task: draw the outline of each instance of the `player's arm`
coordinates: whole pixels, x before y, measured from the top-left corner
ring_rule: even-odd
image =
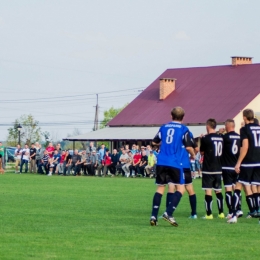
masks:
[[[203,137],[202,136],[201,141],[200,152],[202,156],[204,155],[205,147],[205,138]]]
[[[188,153],[190,154],[191,158],[195,158],[195,152],[193,146],[194,145],[190,134],[189,131],[187,131],[184,136],[183,141],[183,143]]]
[[[242,142],[242,147],[240,149],[240,153],[237,163],[235,167],[235,170],[238,174],[240,171],[240,167],[242,162],[246,155],[248,151],[249,144],[248,139],[244,139]]]
[[[161,142],[161,130],[160,132],[161,128],[158,133],[156,135],[152,141],[152,145],[159,146]]]
[[[246,131],[244,127],[243,126],[240,130],[240,134],[241,144],[240,153],[237,163],[235,167],[235,170],[238,174],[240,171],[240,166],[248,151],[249,145],[248,137]]]

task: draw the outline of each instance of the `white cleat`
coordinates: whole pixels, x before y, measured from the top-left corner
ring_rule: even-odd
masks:
[[[239,218],[243,216],[243,211],[239,210],[236,212],[237,219],[238,218]]]
[[[226,217],[226,219],[231,219],[233,215],[232,212],[230,215],[229,213]]]
[[[232,224],[238,223],[237,222],[237,217],[235,216],[231,218],[227,221],[227,223]]]
[[[47,176],[52,176],[52,173],[48,173],[50,174],[47,174]]]

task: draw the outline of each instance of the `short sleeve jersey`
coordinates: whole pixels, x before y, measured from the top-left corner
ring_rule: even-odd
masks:
[[[244,139],[248,139],[249,144],[247,153],[241,164],[242,165],[250,167],[260,166],[260,126],[256,124],[252,123],[246,125],[240,129],[241,145],[242,145]]]
[[[221,156],[222,169],[230,170],[234,170],[234,168],[237,162],[239,156],[240,150],[240,135],[233,131],[221,136],[223,137],[223,149],[222,158]]]
[[[182,151],[181,162],[181,166],[185,169],[189,169],[190,167],[190,161],[189,154],[185,148],[185,147],[183,144]],[[197,145],[193,137],[193,134],[190,132],[189,132],[191,140],[192,146],[194,149],[197,148]]]
[[[189,132],[188,128],[186,126],[176,122],[170,122],[161,126],[156,136],[154,137],[153,142],[157,143],[161,143],[160,149],[160,153],[158,154],[157,161],[157,165],[164,166],[168,166],[178,168],[182,168],[181,163],[181,159],[183,146],[187,147],[192,146],[191,143]]]
[[[221,158],[223,150],[223,138],[219,135],[215,133],[211,133],[201,138],[201,141],[200,152],[204,152],[204,159],[203,164],[202,173],[207,174],[221,174],[222,172]]]

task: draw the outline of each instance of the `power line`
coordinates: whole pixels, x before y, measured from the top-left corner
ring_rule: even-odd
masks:
[[[94,98],[83,99],[82,96],[93,96],[97,94],[100,95],[113,93],[129,91],[140,89],[141,88],[133,88],[129,89],[120,90],[105,92],[95,93],[91,93],[76,95],[64,96],[60,96],[44,98],[26,99],[5,100],[0,100],[1,103],[29,103],[30,101],[35,102],[47,102],[45,101],[51,102],[68,101],[81,100],[96,99],[93,97]],[[65,99],[68,98],[72,98],[75,97],[82,97],[78,99]],[[57,100],[59,99],[64,99],[62,100]],[[103,98],[105,98],[104,96]]]

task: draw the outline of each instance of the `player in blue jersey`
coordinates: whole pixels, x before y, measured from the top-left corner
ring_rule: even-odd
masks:
[[[174,226],[179,226],[172,215],[178,205],[185,190],[184,184],[185,184],[184,174],[181,165],[181,159],[183,146],[184,146],[194,159],[195,154],[189,132],[188,128],[181,123],[186,112],[180,107],[174,107],[171,112],[172,119],[173,121],[163,125],[160,127],[159,131],[153,140],[153,145],[160,145],[160,152],[157,158],[156,174],[157,172],[156,181],[157,189],[155,195],[154,193],[152,212],[150,220],[150,224],[153,226],[157,225],[157,218],[162,197],[166,185],[171,184],[176,186],[176,190],[169,199],[169,204],[166,211],[163,215],[163,219],[167,221]]]
[[[188,193],[189,197],[189,200],[191,208],[191,215],[188,217],[191,219],[197,219],[197,214],[196,209],[197,203],[195,191],[194,192],[192,181],[192,175],[190,167],[190,161],[189,154],[186,149],[184,145],[182,149],[181,162],[181,166],[183,169],[184,174],[185,178],[185,188]],[[171,199],[171,197],[175,189],[175,185],[169,184],[168,187],[168,191],[166,201],[166,207],[168,206]],[[198,147],[195,141],[191,132],[190,131],[190,135],[192,143],[192,147],[194,148],[196,154],[198,151]]]

